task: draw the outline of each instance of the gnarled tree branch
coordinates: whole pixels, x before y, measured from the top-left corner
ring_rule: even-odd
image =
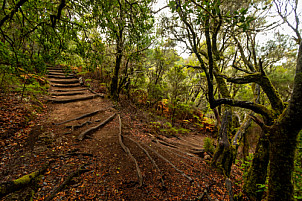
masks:
[[[18,12],[19,8],[25,3],[29,0],[20,0],[15,6],[13,10],[12,8],[12,11],[3,18],[0,22],[0,27],[2,27],[2,26],[5,22],[7,20],[13,17],[16,12]]]

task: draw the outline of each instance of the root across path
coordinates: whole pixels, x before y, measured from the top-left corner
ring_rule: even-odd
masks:
[[[230,183],[227,189],[224,185],[225,177],[211,168],[199,153],[204,153],[201,134],[192,134],[175,138],[167,138],[163,136],[156,137],[144,131],[145,126],[137,113],[130,114],[130,109],[114,106],[110,100],[104,98],[104,95],[95,93],[87,87],[81,85],[74,73],[67,74],[61,68],[49,68],[48,80],[50,85],[48,100],[48,106],[49,110],[40,123],[41,129],[31,133],[29,138],[33,143],[30,148],[23,147],[5,166],[0,167],[0,171],[5,173],[5,167],[10,176],[0,175],[2,181],[14,181],[22,176],[38,171],[39,175],[37,182],[38,187],[33,196],[33,200],[179,200],[229,200]],[[6,195],[13,192],[3,194],[4,200],[12,200]],[[41,172],[38,167],[42,164],[47,164]],[[15,189],[16,193],[26,187],[22,186]],[[15,161],[20,161],[17,166]],[[12,171],[12,167],[17,168]]]

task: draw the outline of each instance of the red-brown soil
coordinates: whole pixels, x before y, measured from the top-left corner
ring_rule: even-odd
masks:
[[[85,172],[76,176],[59,192],[55,194],[53,200],[230,200],[224,184],[225,177],[214,170],[203,157],[190,153],[193,150],[202,150],[205,134],[190,133],[176,137],[168,138],[164,136],[159,136],[166,144],[160,143],[154,135],[148,132],[148,119],[145,113],[129,103],[114,105],[110,100],[98,97],[92,99],[65,103],[47,103],[47,110],[22,131],[6,134],[12,136],[1,139],[0,149],[1,153],[0,168],[0,181],[4,182],[13,180],[35,171],[48,162],[52,161],[39,182],[33,200],[43,200],[50,196],[52,192],[66,180],[70,174],[80,168],[84,168]],[[119,140],[119,125],[118,114],[121,118],[121,131],[123,143],[128,147],[132,155],[136,159],[142,174],[143,186],[139,185],[136,167],[132,158],[123,150]],[[117,114],[114,119],[101,128],[90,134],[80,141],[77,137],[84,131],[99,124],[115,113]],[[88,113],[102,109],[106,110],[91,116],[65,123],[61,123]],[[3,200],[23,200],[23,189],[16,194],[6,196]],[[84,89],[84,96],[93,94],[83,87],[77,88],[64,86],[64,90]],[[234,183],[236,177],[240,176],[238,169],[234,165],[232,178]],[[141,147],[147,151],[158,167],[156,168]],[[50,98],[72,98],[69,96],[58,96],[54,95]],[[237,194],[240,188],[234,184],[233,189]],[[54,90],[59,87],[50,88],[50,94]],[[76,125],[84,126],[75,130]],[[83,94],[72,97],[77,98]]]

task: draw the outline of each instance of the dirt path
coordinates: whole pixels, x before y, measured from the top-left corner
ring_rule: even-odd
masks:
[[[188,135],[181,138],[167,138],[162,136],[157,138],[145,132],[140,118],[135,118],[135,114],[129,113],[122,108],[116,109],[110,100],[104,99],[102,95],[93,93],[79,83],[78,79],[71,74],[67,75],[60,69],[52,68],[49,72],[48,78],[50,82],[49,112],[38,127],[33,129],[27,141],[32,142],[15,153],[15,162],[8,162],[3,169],[17,168],[13,171],[8,171],[7,176],[2,176],[2,180],[7,181],[36,170],[46,163],[51,162],[45,173],[39,182],[34,200],[178,200],[228,200],[228,195],[224,185],[224,178],[210,168],[206,161],[195,152],[202,153],[202,135]],[[7,196],[5,200],[13,200],[15,197]]]

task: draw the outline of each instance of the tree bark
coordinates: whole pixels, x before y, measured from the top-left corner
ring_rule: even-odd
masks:
[[[119,72],[122,60],[122,46],[121,42],[122,38],[119,38],[117,41],[117,47],[116,62],[114,70],[114,74],[112,78],[111,85],[110,93],[113,99],[114,100],[118,100],[118,95],[119,97],[118,90],[118,86]],[[121,33],[122,35],[122,32]]]
[[[299,48],[293,92],[287,109],[270,129],[269,132],[270,148],[269,152],[270,162],[269,173],[268,196],[268,201],[283,200],[292,201],[294,200],[293,193],[292,174],[294,167],[294,161],[295,151],[297,143],[297,137],[302,128],[302,101],[301,103],[302,97],[302,41]]]
[[[218,167],[222,167],[224,174],[228,177],[230,177],[231,167],[233,162],[235,158],[234,149],[231,145],[228,138],[228,134],[232,126],[232,110],[230,106],[225,106],[225,111],[222,118],[221,127],[219,131],[219,141],[218,148],[215,153],[212,161],[212,165]]]
[[[275,128],[271,131],[269,155],[270,159],[269,174],[269,183],[268,188],[269,192],[268,197],[268,201],[278,200],[282,200],[293,201],[294,199],[293,194],[292,173],[294,169],[294,159],[296,146],[297,142],[296,138],[297,138],[298,131],[293,131],[286,126],[288,125],[282,124]]]
[[[1,26],[5,23],[6,19],[7,21],[8,19],[13,17],[15,13],[17,13],[19,9],[22,5],[28,1],[29,0],[20,0],[11,11],[11,12],[2,18],[0,22],[0,27],[3,27]]]
[[[265,184],[266,180],[268,163],[269,163],[269,151],[268,153],[269,142],[263,133],[262,137],[261,135],[257,144],[253,160],[250,169],[249,169],[247,177],[244,182],[244,190],[247,194],[251,200],[261,201],[263,193],[264,192],[256,192],[259,190],[258,187],[259,184]]]

